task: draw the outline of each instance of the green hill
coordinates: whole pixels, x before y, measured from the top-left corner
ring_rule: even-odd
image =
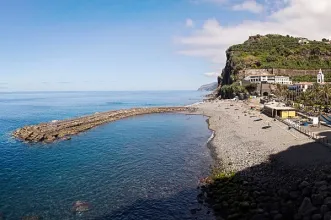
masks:
[[[249,39],[242,44],[234,45],[229,48],[226,53],[227,57],[227,62],[222,74],[223,78],[223,83],[229,84],[236,80],[236,74],[239,70],[248,69],[269,69],[273,68],[280,69],[295,69],[299,70],[326,69],[331,69],[331,45],[328,40],[324,39],[321,41],[317,41],[301,40],[304,38],[290,37],[292,36],[273,35],[269,34],[264,36],[258,35],[249,37]],[[313,81],[314,77],[306,77]]]

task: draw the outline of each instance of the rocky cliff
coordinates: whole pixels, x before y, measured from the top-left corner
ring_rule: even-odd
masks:
[[[219,77],[218,81],[223,84],[230,84],[247,75],[247,70],[251,73],[255,71],[257,73],[263,71],[277,75],[286,75],[300,79],[300,76],[309,75],[308,79],[313,80],[320,68],[324,70],[330,76],[326,75],[326,80],[331,79],[331,47],[330,41],[324,39],[321,41],[311,41],[296,37],[276,35],[267,35],[265,36],[258,35],[249,37],[249,39],[242,44],[234,45],[229,48],[226,52],[226,64],[221,76]]]
[[[200,91],[213,91],[218,87],[218,83],[217,82],[213,82],[213,83],[203,85],[197,90]]]

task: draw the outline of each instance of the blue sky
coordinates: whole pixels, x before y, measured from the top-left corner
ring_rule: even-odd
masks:
[[[253,1],[249,0],[250,5],[243,5],[248,1],[238,0],[172,0],[62,0],[51,1],[37,0],[1,0],[0,8],[0,91],[23,91],[116,90],[194,90],[202,84],[216,81],[216,76],[224,66],[225,50],[231,42],[218,42],[214,45],[209,43],[220,31],[240,27],[248,22],[267,22],[269,10],[265,10],[270,0]],[[221,33],[216,39],[226,39],[230,37],[225,33]],[[250,33],[246,32],[237,41],[247,38]],[[275,9],[281,11],[286,6]]]

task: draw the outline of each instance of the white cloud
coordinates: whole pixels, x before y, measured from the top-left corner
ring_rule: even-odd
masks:
[[[254,13],[258,13],[262,12],[264,8],[263,5],[258,3],[254,0],[248,0],[241,3],[242,4],[237,4],[232,7],[233,10],[238,11],[248,11]]]
[[[196,28],[190,35],[182,37],[176,40],[185,47],[179,52],[182,54],[196,56],[207,57],[210,61],[224,64],[226,59],[225,54],[225,50],[231,45],[241,43],[248,39],[249,35],[264,34],[279,34],[305,37],[312,39],[320,40],[331,35],[331,27],[328,22],[331,21],[331,0],[277,0],[273,3],[269,0],[269,4],[267,10],[270,11],[277,10],[264,17],[262,21],[250,20],[243,21],[239,24],[231,26],[222,26],[220,22],[213,18],[206,20],[201,28]]]
[[[186,22],[186,27],[193,28],[194,27],[194,23],[192,19],[187,19]]]
[[[208,73],[204,73],[202,74],[208,77],[214,77],[214,78],[220,75],[220,73],[214,72],[206,72]]]

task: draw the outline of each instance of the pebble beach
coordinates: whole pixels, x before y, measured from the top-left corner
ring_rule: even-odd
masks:
[[[292,146],[308,144],[314,145],[314,152],[307,151],[300,153],[300,158],[295,156],[291,158],[279,158],[284,165],[294,166],[299,165],[305,166],[321,162],[331,162],[331,151],[327,148],[315,142],[305,135],[293,129],[288,130],[288,126],[279,121],[275,121],[271,118],[255,110],[251,110],[249,105],[243,102],[216,100],[216,101],[200,103],[194,106],[198,108],[198,112],[209,117],[209,128],[215,132],[215,136],[212,141],[211,144],[218,158],[223,163],[225,171],[240,171],[245,169],[268,161],[271,156],[286,151]]]
[[[216,178],[206,186],[202,186],[203,191],[199,197],[200,201],[212,206],[216,216],[221,219],[331,219],[331,149],[314,141],[305,135],[293,129],[288,130],[288,126],[263,114],[256,110],[251,109],[251,103],[228,100],[215,100],[196,104],[199,113],[209,117],[209,128],[214,131],[214,137],[210,144],[214,156],[220,163],[219,169],[224,173],[232,173],[221,178]]]

